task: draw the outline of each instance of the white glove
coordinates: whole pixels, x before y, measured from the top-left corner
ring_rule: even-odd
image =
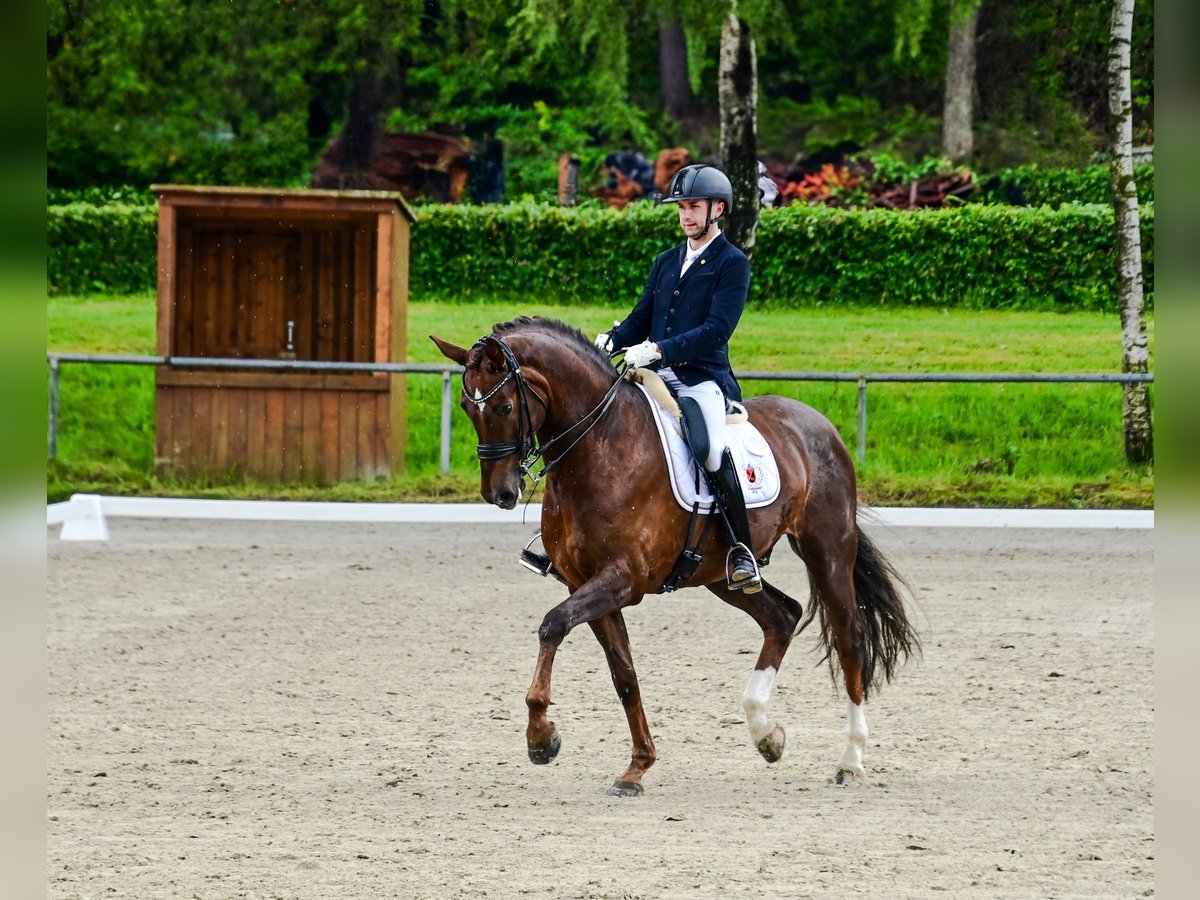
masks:
[[[610,354],[613,352],[612,338],[610,332],[601,332],[596,337],[594,342],[597,347],[603,351]],[[614,320],[613,324],[614,328],[620,325],[620,320]]]
[[[662,355],[660,349],[654,342],[648,340],[629,348],[625,352],[625,362],[628,368],[637,368],[644,367],[655,361],[661,359]]]

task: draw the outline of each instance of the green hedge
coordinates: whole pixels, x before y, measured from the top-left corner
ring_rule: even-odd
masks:
[[[157,266],[157,211],[155,206],[116,204],[101,206],[78,202],[47,208],[47,277],[51,293],[128,293],[151,290],[155,287]]]
[[[881,304],[1037,309],[1116,309],[1115,226],[1112,207],[1100,205],[1024,208],[970,205],[961,208],[900,213],[884,210],[848,212],[825,208],[787,207],[762,216],[754,255],[752,296],[759,301],[783,305],[839,302],[849,299]],[[1142,209],[1143,272],[1147,293],[1153,298],[1153,206]]]
[[[974,205],[953,209],[910,212],[841,210],[796,205],[762,211],[754,254],[751,302],[782,307],[829,303],[932,305],[1035,309],[1115,309],[1114,221],[1109,205],[1022,208]],[[414,300],[466,301],[482,296],[570,304],[630,304],[640,292],[653,256],[680,240],[674,209],[638,204],[620,213],[590,205],[570,210],[550,205],[517,204],[501,206],[418,206],[413,230],[410,293]],[[153,290],[156,270],[155,209],[143,206],[93,206],[77,203],[48,208],[49,284],[54,293],[125,292]],[[1142,208],[1144,280],[1150,301],[1153,288],[1153,206]]]
[[[827,303],[873,303],[1037,309],[1115,309],[1114,221],[1111,207],[1103,205],[1023,208],[970,205],[955,209],[906,212],[883,210],[854,211],[796,205],[762,211],[756,238],[750,301],[766,305],[793,306]],[[639,294],[653,256],[681,239],[673,210],[640,205],[621,213],[600,209],[567,210],[554,207],[427,207],[419,211],[413,239],[412,294],[415,299],[457,300],[483,295],[566,303],[631,303]],[[1142,209],[1144,281],[1153,299],[1153,206]]]
[[[148,186],[140,187],[129,185],[114,185],[110,186],[95,186],[83,188],[69,188],[47,187],[47,206],[59,206],[77,203],[85,203],[97,205],[105,205],[120,204],[153,206],[156,202],[156,195]]]
[[[1078,169],[1041,167],[1035,164],[1002,171],[982,181],[982,201],[992,203],[1015,204],[1025,206],[1058,206],[1068,203],[1097,204],[1111,204],[1111,191],[1108,165],[1099,165]],[[1154,166],[1150,164],[1134,166],[1134,174],[1139,202],[1142,206],[1154,202]]]

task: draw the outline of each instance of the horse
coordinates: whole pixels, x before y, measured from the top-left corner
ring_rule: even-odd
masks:
[[[528,695],[527,750],[533,764],[549,764],[561,750],[561,735],[547,713],[551,700],[551,676],[557,648],[573,628],[587,623],[602,648],[633,739],[630,764],[607,791],[614,796],[641,796],[644,776],[658,758],[645,715],[622,610],[662,590],[692,529],[689,513],[674,500],[651,408],[637,388],[624,379],[610,357],[577,329],[555,319],[523,316],[496,325],[468,349],[430,335],[444,356],[463,367],[461,406],[477,431],[481,498],[503,509],[514,509],[530,478],[544,483],[540,533],[547,557],[570,594],[546,614],[538,630],[539,649]],[[863,754],[869,732],[864,707],[871,691],[892,677],[906,658],[919,651],[919,640],[904,607],[908,586],[858,525],[856,475],[848,452],[834,425],[820,412],[794,399],[767,395],[745,401],[749,418],[772,447],[780,469],[781,494],[772,504],[750,511],[754,553],[763,562],[783,535],[808,568],[810,587],[809,609],[764,580],[761,592],[749,594],[727,587],[724,561],[729,545],[722,528],[706,532],[700,563],[681,587],[702,586],[755,620],[764,639],[742,701],[753,744],[769,764],[782,758],[787,734],[770,716],[769,703],[781,663],[792,639],[816,618],[832,678],[840,665],[847,699],[848,741],[834,777],[837,783],[864,781]]]

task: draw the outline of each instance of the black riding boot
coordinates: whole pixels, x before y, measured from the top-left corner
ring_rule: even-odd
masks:
[[[749,522],[744,497],[731,452],[726,448],[723,455],[721,468],[715,473],[720,502],[726,514],[726,519],[731,531],[730,539],[733,546],[727,563],[728,587],[748,593],[755,593],[762,590],[761,577],[753,554]]]

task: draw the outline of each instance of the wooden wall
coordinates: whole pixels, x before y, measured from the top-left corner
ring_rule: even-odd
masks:
[[[329,223],[246,221],[231,223],[210,218],[179,215],[177,290],[174,313],[173,355],[235,358],[306,359],[325,361],[373,361],[375,351],[375,220]],[[293,322],[290,347],[288,322]]]
[[[385,375],[292,374],[241,372],[186,371],[160,367],[156,378],[156,467],[160,474],[211,474],[217,477],[241,476],[267,482],[330,484],[340,481],[384,479],[389,474],[390,401],[389,378]]]

